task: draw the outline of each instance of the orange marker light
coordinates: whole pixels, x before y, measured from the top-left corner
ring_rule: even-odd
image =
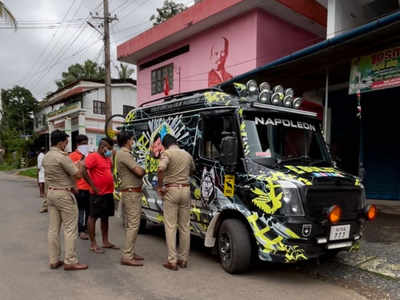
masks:
[[[377,209],[375,205],[372,204],[368,206],[366,211],[366,215],[367,219],[371,221],[375,219],[377,214]]]
[[[329,209],[327,217],[328,217],[329,221],[333,224],[335,224],[339,222],[341,218],[342,213],[342,209],[339,206],[335,205]]]

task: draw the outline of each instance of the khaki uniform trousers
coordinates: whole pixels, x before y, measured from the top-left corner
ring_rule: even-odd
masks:
[[[177,263],[177,259],[187,261],[188,259],[190,247],[190,216],[191,202],[190,187],[185,187],[181,188],[175,187],[169,187],[164,197],[164,201],[163,205],[166,239],[168,250],[168,261],[171,263]],[[179,248],[177,254],[176,245],[176,232],[178,227],[179,229]]]
[[[78,236],[78,230],[77,226],[78,222],[78,209],[74,195],[70,192],[65,190],[48,190],[48,209],[49,219],[48,240],[49,260],[50,264],[54,264],[59,261],[61,252],[60,247],[59,234],[61,225],[63,225],[64,235],[64,264],[73,264],[78,263],[76,251],[76,240]]]
[[[41,209],[42,210],[48,210],[48,204],[47,200],[48,186],[46,182],[44,184],[44,197],[42,198]]]
[[[141,201],[142,193],[134,192],[122,192],[122,202],[124,209],[126,224],[125,228],[126,232],[125,237],[125,246],[121,249],[122,255],[122,259],[126,259],[130,260],[134,258],[135,249],[135,245],[138,234],[139,229],[142,210]]]

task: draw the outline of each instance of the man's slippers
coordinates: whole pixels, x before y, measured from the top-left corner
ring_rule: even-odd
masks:
[[[109,245],[101,247],[105,249],[111,249],[117,250],[121,249],[117,246],[112,244]]]
[[[98,247],[93,247],[89,248],[89,250],[97,254],[104,254],[105,252],[104,250]]]

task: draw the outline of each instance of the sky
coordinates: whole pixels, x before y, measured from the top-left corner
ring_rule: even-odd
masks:
[[[102,35],[85,23],[88,21],[97,26],[102,21],[94,19],[89,14],[103,16],[103,0],[2,0],[18,21],[20,28],[16,31],[7,27],[5,23],[0,21],[0,89],[8,89],[18,85],[29,89],[40,102],[48,93],[57,90],[55,81],[60,79],[62,74],[70,65],[84,62],[87,58],[104,65],[104,53]],[[111,61],[112,77],[117,77],[117,72],[115,68],[119,63],[116,59],[116,46],[152,27],[150,16],[155,13],[157,8],[162,6],[163,0],[109,0],[109,6],[112,16],[116,15],[119,20],[112,22],[110,29],[111,35]],[[175,1],[189,6],[193,4],[194,0],[179,0]],[[136,73],[131,77],[136,79]]]

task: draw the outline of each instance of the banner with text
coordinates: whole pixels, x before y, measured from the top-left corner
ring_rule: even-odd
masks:
[[[353,59],[350,73],[349,94],[355,94],[359,91],[362,93],[376,90],[400,86],[400,47],[390,48],[370,55],[360,57]]]

